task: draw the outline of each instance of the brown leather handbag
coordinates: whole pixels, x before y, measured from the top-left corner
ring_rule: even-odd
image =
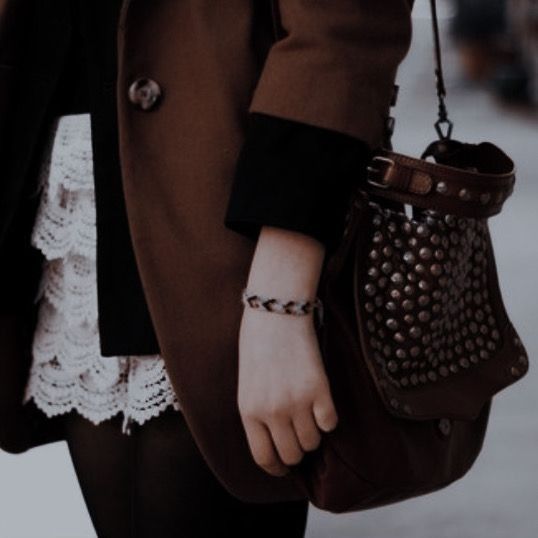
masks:
[[[517,333],[509,319],[501,297],[487,218],[498,214],[514,188],[514,165],[510,158],[492,143],[469,144],[450,140],[452,126],[446,113],[435,1],[432,1],[441,118],[436,125],[440,137],[417,159],[386,149],[375,154],[366,181],[361,184],[350,204],[347,227],[338,249],[325,265],[318,293],[324,304],[324,322],[316,327],[339,418],[339,426],[324,436],[320,449],[307,455],[291,473],[316,507],[334,512],[354,511],[380,506],[438,490],[466,474],[482,449],[493,395],[522,378],[528,370],[528,356]]]

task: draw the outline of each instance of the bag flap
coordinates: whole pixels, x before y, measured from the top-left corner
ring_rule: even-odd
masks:
[[[365,197],[362,203],[353,205],[360,217],[353,219],[357,235],[362,238],[355,243],[354,301],[363,354],[373,380],[388,411],[395,416],[411,419],[476,419],[485,404],[494,394],[523,377],[529,369],[527,353],[508,317],[502,301],[487,220],[463,217],[426,210],[415,210],[412,218],[398,209],[384,207]]]

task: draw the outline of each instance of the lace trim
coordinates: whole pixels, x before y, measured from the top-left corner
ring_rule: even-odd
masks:
[[[141,424],[160,413],[170,406],[177,410],[181,408],[166,371],[164,360],[159,355],[108,357],[100,356],[96,278],[96,224],[90,118],[89,114],[60,116],[53,122],[39,173],[38,183],[41,197],[32,233],[32,244],[44,254],[45,259],[42,276],[36,299],[39,303],[38,319],[33,342],[33,360],[24,397],[25,402],[32,399],[49,417],[75,410],[96,425],[120,412],[124,415],[122,431],[129,434],[131,420]]]

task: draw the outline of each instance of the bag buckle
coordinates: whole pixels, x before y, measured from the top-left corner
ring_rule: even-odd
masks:
[[[369,174],[367,180],[368,183],[378,188],[386,189],[391,186],[383,181],[379,181],[371,178],[370,175],[372,173],[382,174],[384,170],[372,166],[368,166],[367,170]],[[372,163],[376,162],[383,163],[388,166],[386,167],[389,169],[395,166],[395,161],[387,157],[377,155],[372,158]],[[383,173],[383,179],[385,176]],[[386,174],[386,168],[385,171]]]

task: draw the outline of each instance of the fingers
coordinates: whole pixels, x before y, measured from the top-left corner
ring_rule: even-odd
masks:
[[[303,451],[306,452],[315,450],[319,445],[321,441],[321,434],[314,417],[312,409],[308,409],[295,417],[293,423],[297,438]]]
[[[280,458],[285,465],[295,465],[299,463],[303,457],[304,453],[302,449],[291,421],[279,420],[275,422],[272,422],[269,426],[272,438]]]
[[[278,476],[283,476],[289,472],[287,468],[279,458],[267,426],[258,421],[246,419],[244,422],[245,429],[248,441],[253,458],[258,465],[271,475]]]
[[[314,417],[317,425],[323,432],[329,432],[336,428],[338,420],[336,410],[328,387],[326,390],[320,391],[319,395],[314,402],[313,409]]]
[[[312,451],[318,448],[321,441],[321,435],[319,421],[330,431],[336,424],[336,414],[329,397],[330,405],[318,404],[318,413],[317,418],[313,408],[305,410],[292,420],[278,419],[266,424],[253,419],[244,421],[245,429],[251,452],[256,463],[267,472],[275,476],[283,476],[289,472],[288,466],[297,465],[303,458],[305,452]]]

